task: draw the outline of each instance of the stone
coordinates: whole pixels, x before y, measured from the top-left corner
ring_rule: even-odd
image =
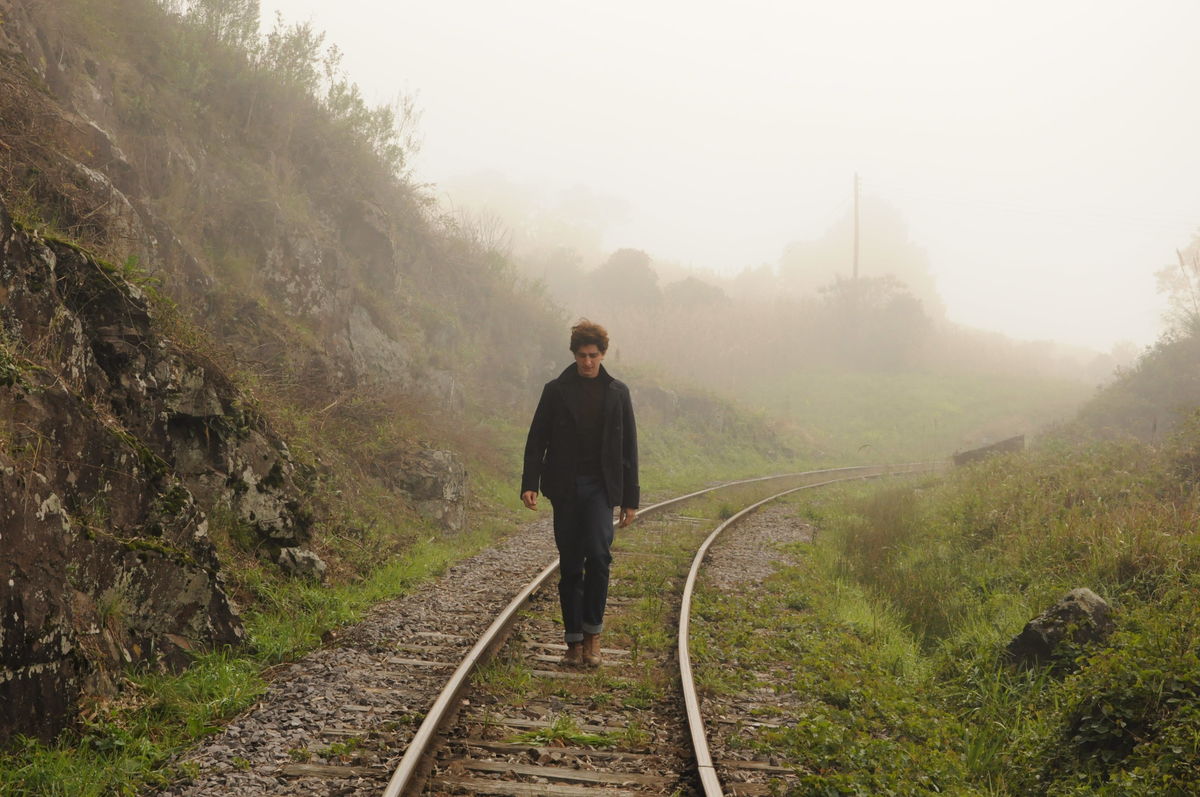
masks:
[[[281,548],[276,558],[276,563],[290,576],[307,578],[322,582],[324,581],[327,565],[318,555],[311,551],[295,547]]]
[[[1022,632],[1012,639],[1006,649],[1007,656],[1017,664],[1029,665],[1045,663],[1053,658],[1064,641],[1079,645],[1100,641],[1106,638],[1114,628],[1109,604],[1087,587],[1072,590],[1054,605],[1027,623]]]
[[[346,339],[355,371],[371,379],[409,386],[417,382],[414,375],[412,354],[404,344],[395,340],[377,326],[366,308],[356,304],[350,311],[347,327]]]
[[[459,532],[464,528],[466,516],[467,472],[459,457],[452,451],[426,448],[405,456],[399,466],[399,472],[393,474],[393,481],[413,498],[413,504],[420,514],[448,531]]]

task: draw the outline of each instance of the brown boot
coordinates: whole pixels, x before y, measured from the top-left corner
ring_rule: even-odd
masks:
[[[600,647],[600,634],[585,633],[583,644],[583,663],[587,666],[593,668],[599,667],[602,663]]]
[[[572,667],[578,667],[584,664],[584,654],[585,642],[581,641],[567,642],[567,649],[565,654],[561,660],[561,665]]]

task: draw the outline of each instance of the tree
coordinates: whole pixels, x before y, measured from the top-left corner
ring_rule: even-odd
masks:
[[[664,300],[668,303],[676,306],[689,308],[704,307],[711,307],[730,303],[729,297],[720,288],[703,281],[693,276],[684,279],[667,285],[662,291]]]
[[[284,21],[281,13],[277,12],[274,29],[267,36],[260,63],[282,83],[307,95],[315,95],[321,80],[322,50],[325,34],[314,30],[310,23],[287,25]],[[335,60],[341,56],[335,51],[329,56]]]
[[[589,285],[595,298],[609,307],[619,307],[624,304],[641,306],[656,305],[661,299],[661,292],[658,286],[658,277],[652,266],[650,257],[645,251],[629,248],[623,248],[613,252],[606,261],[589,275]]]
[[[259,39],[260,4],[258,0],[188,0],[187,18],[215,39],[232,47],[245,51],[253,51]]]
[[[862,202],[860,251],[861,273],[864,277],[892,275],[905,285],[910,293],[921,301],[926,313],[936,317],[944,316],[944,307],[933,278],[927,253],[911,239],[905,219],[900,212],[882,200],[867,196]],[[779,263],[779,281],[793,291],[806,293],[818,290],[839,274],[851,273],[855,228],[853,212],[849,211],[819,239],[791,243],[785,249]]]
[[[1167,294],[1169,306],[1167,320],[1172,332],[1200,332],[1200,236],[1196,236],[1186,249],[1177,251],[1177,265],[1165,267],[1156,273],[1159,292]]]
[[[876,367],[888,367],[908,362],[924,341],[932,326],[920,301],[909,292],[906,285],[891,275],[881,277],[861,278],[857,280],[841,279],[821,288],[825,321],[829,331],[830,343],[858,365]]]

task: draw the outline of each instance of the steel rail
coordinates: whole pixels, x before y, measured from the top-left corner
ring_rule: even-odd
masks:
[[[558,568],[557,559],[541,571],[505,608],[496,618],[464,658],[448,681],[408,746],[384,793],[384,797],[400,797],[410,785],[417,772],[423,756],[466,684],[477,663],[481,661],[491,647],[509,627],[519,611],[532,594],[542,587]]]
[[[803,490],[851,481],[878,478],[888,475],[927,472],[945,463],[910,463],[897,466],[866,466],[838,469],[842,471],[869,469],[873,468],[882,472],[850,476],[794,487],[763,499],[739,511],[717,527],[705,540],[698,550],[688,574],[683,592],[678,635],[678,655],[682,688],[694,754],[705,797],[723,797],[724,793],[714,767],[707,741],[707,736],[694,679],[689,646],[691,610],[692,598],[701,567],[710,547],[721,534],[764,505],[790,494]],[[893,467],[902,469],[889,472]]]
[[[382,797],[403,797],[413,785],[425,753],[450,715],[452,708],[464,689],[475,667],[486,658],[490,650],[514,622],[519,611],[534,593],[541,589],[557,570],[559,563],[557,559],[546,567],[509,602],[462,660],[431,707],[405,751],[384,792]],[[766,481],[890,467],[909,468],[927,463],[910,463],[896,466],[854,466],[765,476],[727,482],[653,504],[639,512],[638,518],[658,512],[670,506],[714,491],[742,485]]]

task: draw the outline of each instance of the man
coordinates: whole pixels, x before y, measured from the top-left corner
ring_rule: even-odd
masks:
[[[618,527],[624,528],[635,520],[640,498],[638,475],[636,429],[628,387],[608,374],[602,365],[609,341],[605,328],[583,318],[571,329],[570,348],[576,361],[545,386],[528,432],[520,497],[527,508],[536,509],[539,489],[552,503],[555,541],[560,555],[559,593],[567,647],[564,665],[598,667],[601,663],[599,636],[603,629],[613,541],[613,507],[620,507]]]

